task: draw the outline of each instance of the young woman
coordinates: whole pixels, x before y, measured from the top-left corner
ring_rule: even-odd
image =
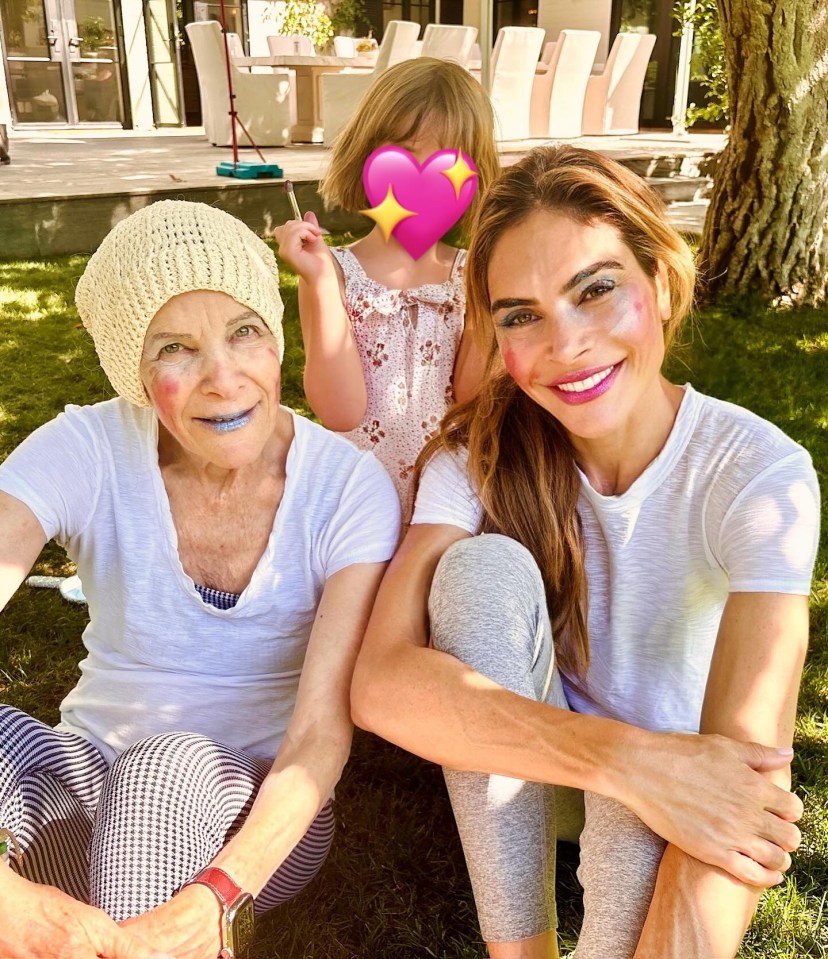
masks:
[[[536,150],[503,174],[484,198],[468,261],[468,304],[491,354],[488,377],[479,395],[447,416],[440,436],[428,447],[412,525],[383,582],[356,670],[352,700],[357,723],[443,765],[471,874],[483,935],[496,959],[545,959],[557,955],[553,885],[556,824],[553,784],[585,790],[586,824],[580,840],[585,917],[577,959],[734,956],[763,887],[781,881],[799,840],[800,801],[788,789],[795,706],[808,629],[807,601],[818,533],[818,490],[809,455],[776,428],[747,411],[667,381],[661,371],[665,351],[691,306],[694,278],[691,251],[665,220],[660,201],[639,178],[595,153],[565,147]]]

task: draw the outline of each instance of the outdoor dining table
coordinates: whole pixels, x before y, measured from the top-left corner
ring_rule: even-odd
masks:
[[[283,55],[234,57],[232,62],[239,67],[286,67],[295,71],[296,79],[297,122],[291,129],[291,141],[301,143],[322,143],[324,138],[324,120],[322,113],[321,77],[324,73],[339,72],[347,68],[353,68],[359,72],[370,72],[375,64],[377,54],[355,57]]]

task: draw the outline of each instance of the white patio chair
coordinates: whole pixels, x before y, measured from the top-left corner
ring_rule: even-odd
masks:
[[[316,52],[311,37],[299,35],[270,35],[266,38],[269,51],[272,56],[315,56]]]
[[[338,35],[333,37],[334,49],[334,53],[336,57],[351,58],[356,57],[356,39],[352,37]]]
[[[296,122],[295,71],[278,68],[267,74],[246,74],[231,63],[231,76],[236,97],[235,105],[238,116],[258,146],[283,146],[290,142],[290,128]],[[222,31],[217,21],[201,21],[187,24],[185,28],[191,46],[198,79],[204,125],[208,140],[215,146],[227,146],[232,143],[229,98]],[[244,133],[238,129],[238,143],[243,146],[248,143]]]
[[[548,65],[552,59],[556,45],[555,41],[545,42],[540,62]]]
[[[244,57],[245,53],[243,45],[239,34],[232,32],[226,33],[228,46],[231,57]]]
[[[492,56],[490,95],[494,111],[496,136],[498,140],[527,139],[530,135],[530,101],[535,70],[546,32],[538,27],[502,27],[498,32]]]
[[[387,25],[378,52],[374,69],[361,71],[346,69],[341,72],[322,75],[322,116],[324,127],[324,145],[329,146],[354,112],[360,100],[375,78],[389,67],[410,57],[413,45],[419,34],[420,24],[408,21],[390,21]]]
[[[425,28],[420,56],[453,61],[465,67],[470,59],[472,46],[474,45],[478,31],[476,27],[468,26],[441,24],[428,24]]]
[[[610,135],[635,134],[639,132],[639,114],[644,82],[648,64],[656,39],[654,34],[619,33],[616,37],[602,73],[589,78],[584,102],[583,119],[583,134],[588,135]]]
[[[535,75],[531,100],[531,134],[533,138],[570,138],[581,136],[585,93],[591,70],[601,37],[599,31],[562,30],[556,43],[546,71]]]

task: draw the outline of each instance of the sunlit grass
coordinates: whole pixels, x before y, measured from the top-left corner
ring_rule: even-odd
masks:
[[[261,923],[253,959],[418,959],[429,956],[450,959],[478,959],[483,955],[465,868],[439,770],[368,735],[358,734],[351,763],[337,792],[338,835],[329,864],[306,892]],[[692,381],[699,390],[743,405],[774,422],[811,451],[825,494],[828,478],[828,311],[765,312],[741,303],[713,307],[698,318],[687,345],[670,362],[671,375],[677,382]],[[56,260],[0,263],[0,460],[32,430],[70,403],[92,403],[113,395],[73,306],[73,289],[86,261],[83,256]],[[806,807],[802,846],[785,886],[767,892],[741,953],[742,959],[828,958],[828,522],[823,532],[812,604],[812,644],[801,694],[794,773]],[[57,720],[59,701],[76,680],[86,609],[65,603],[55,591],[23,588],[0,616],[0,697],[51,723]],[[302,356],[294,277],[282,276],[285,311],[284,403],[307,413],[301,382]],[[574,850],[564,846],[559,869],[559,902],[564,949],[573,948],[580,920]],[[39,559],[36,572],[64,574],[71,570],[62,551],[50,544]]]

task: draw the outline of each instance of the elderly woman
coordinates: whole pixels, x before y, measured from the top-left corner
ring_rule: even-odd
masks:
[[[427,454],[411,527],[383,582],[356,670],[352,696],[356,722],[444,766],[472,881],[483,934],[497,959],[546,959],[557,955],[554,897],[555,784],[586,790],[580,871],[586,910],[577,959],[723,959],[736,953],[762,887],[781,882],[799,838],[800,801],[789,790],[795,704],[808,633],[808,598],[818,532],[818,490],[809,455],[779,430],[747,411],[669,382],[660,372],[666,348],[689,310],[695,278],[690,250],[665,220],[660,201],[636,176],[596,153],[565,147],[534,151],[502,175],[484,198],[468,260],[468,296],[491,357],[490,374],[478,397],[450,414]]]
[[[398,538],[399,509],[394,487],[374,458],[281,405],[282,311],[275,258],[266,245],[235,218],[200,203],[164,201],[131,216],[114,229],[91,259],[77,289],[78,309],[118,398],[86,407],[71,407],[31,435],[0,467],[0,607],[14,593],[48,539],[54,537],[77,563],[90,609],[80,680],[61,705],[61,723],[55,730],[9,706],[0,707],[0,826],[10,833],[8,864],[0,864],[0,955],[146,958],[158,949],[184,959],[243,956],[254,915],[300,892],[321,867],[333,839],[332,792],[348,757],[352,735],[348,693],[354,661],[380,578]]]

